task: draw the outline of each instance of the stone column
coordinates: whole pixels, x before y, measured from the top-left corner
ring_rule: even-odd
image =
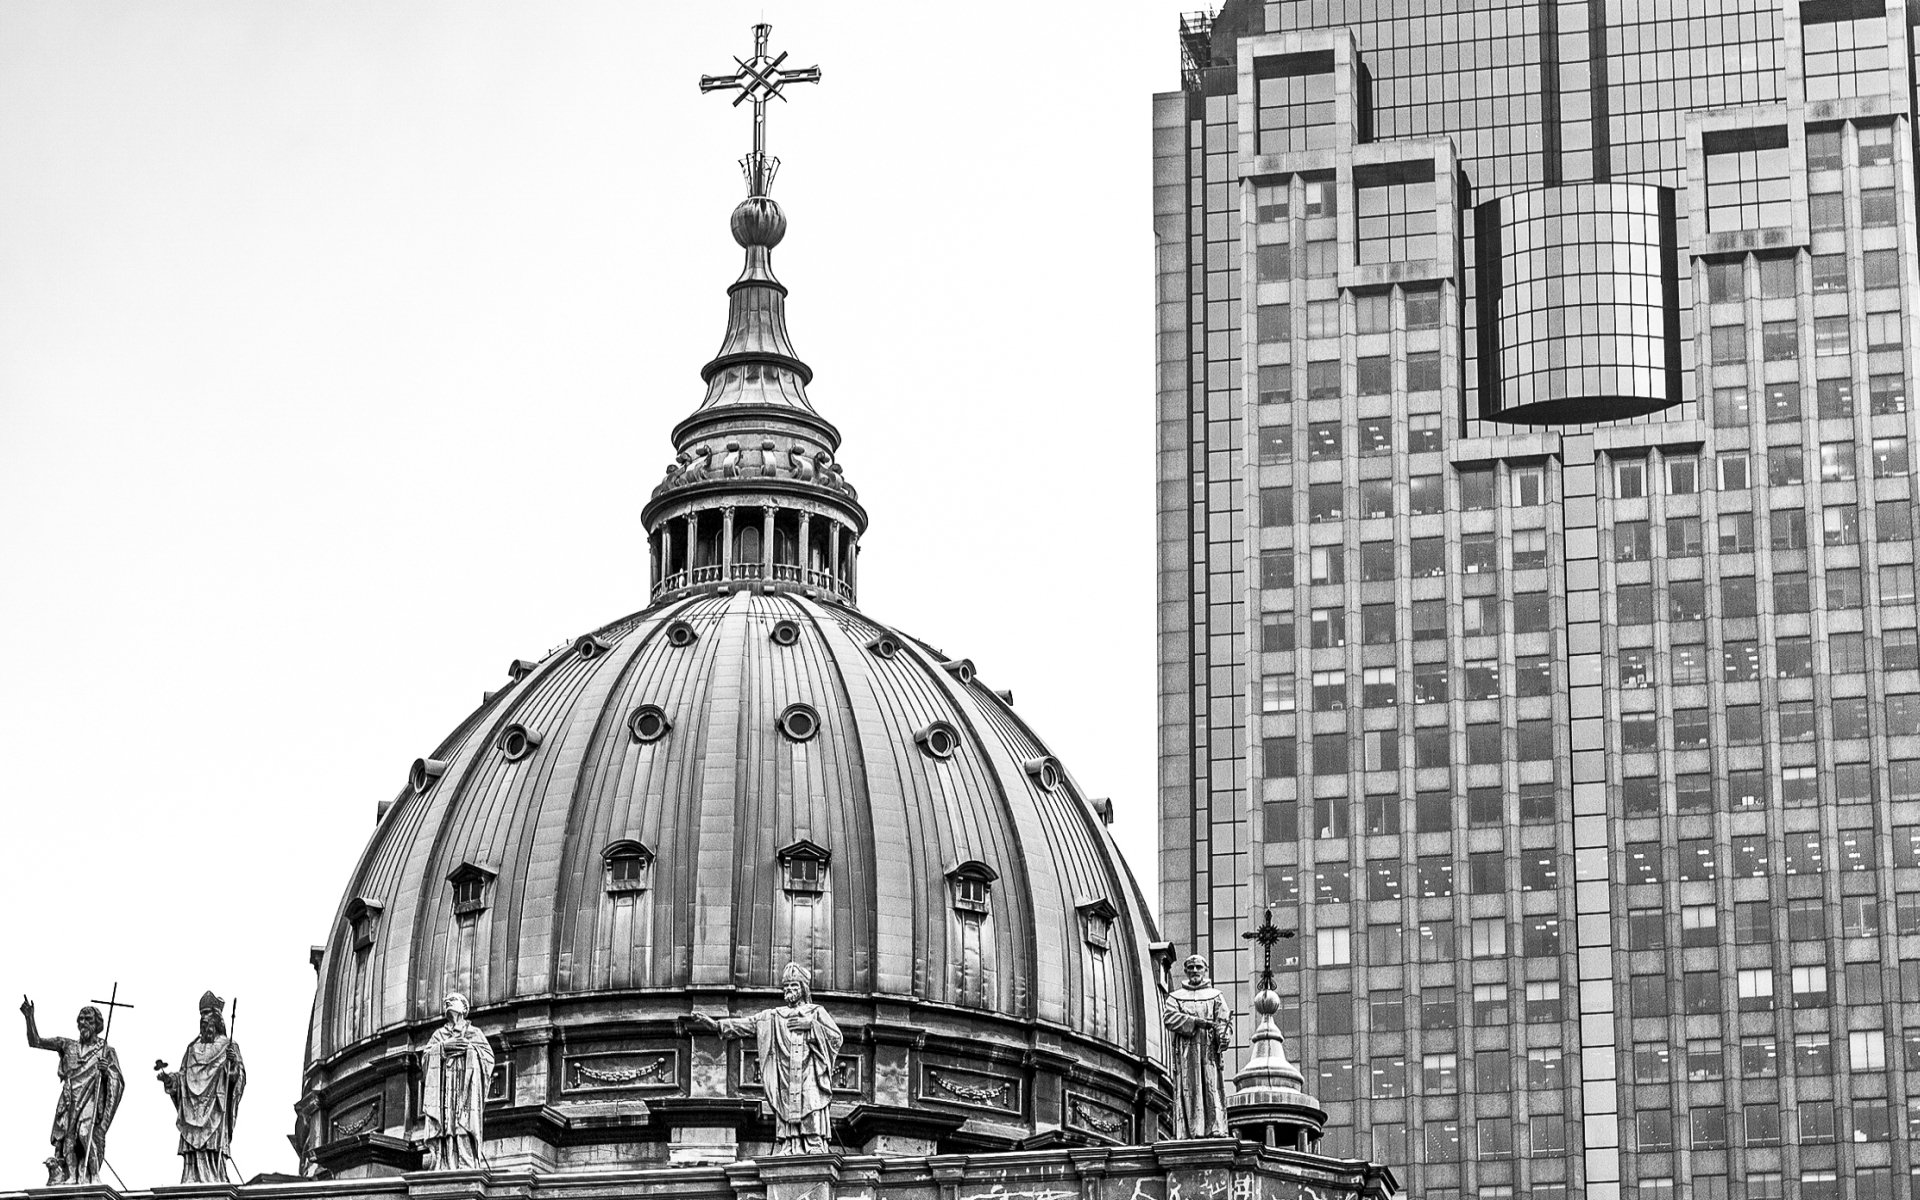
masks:
[[[763,582],[772,582],[773,576],[775,529],[775,509],[769,505],[763,509],[762,570]]]
[[[827,569],[835,594],[839,593],[839,553],[842,527],[839,522],[829,520],[827,527],[829,540]]]
[[[662,521],[660,528],[660,580],[663,584],[671,575],[672,539],[671,530],[672,526],[670,521]]]
[[[804,585],[809,582],[810,542],[810,514],[805,510],[801,510],[799,514],[798,553],[799,581]]]
[[[729,505],[723,509],[722,545],[721,552],[722,578],[730,580],[732,575],[733,538],[734,532],[734,507]]]
[[[687,581],[692,583],[692,574],[696,564],[696,554],[698,543],[697,513],[691,512],[685,516],[687,541],[686,553]]]

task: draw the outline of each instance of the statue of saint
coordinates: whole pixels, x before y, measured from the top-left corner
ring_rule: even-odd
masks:
[[[1174,1137],[1178,1139],[1228,1136],[1224,1075],[1224,1051],[1231,1037],[1230,1013],[1221,992],[1210,981],[1207,961],[1197,954],[1184,960],[1185,986],[1171,992],[1163,1007],[1163,1022],[1172,1035],[1172,1069],[1174,1092]]]
[[[49,1186],[68,1184],[97,1184],[103,1164],[106,1136],[124,1091],[124,1080],[116,1053],[102,1037],[103,1021],[98,1009],[90,1005],[82,1008],[77,1016],[78,1039],[39,1036],[32,1000],[24,997],[20,1008],[25,1020],[28,1046],[53,1051],[59,1055],[58,1075],[63,1082],[50,1137],[55,1153],[46,1160]]]
[[[744,1018],[719,1018],[697,1013],[692,1020],[701,1028],[728,1037],[754,1040],[767,1103],[776,1119],[775,1155],[825,1153],[828,1148],[833,1067],[845,1036],[826,1010],[810,1000],[810,971],[790,962],[782,974],[783,1004]]]
[[[153,1069],[177,1111],[178,1152],[182,1159],[182,1183],[227,1182],[226,1168],[237,1114],[246,1082],[246,1072],[239,1047],[227,1037],[223,1000],[208,990],[199,1000],[199,1037],[186,1046],[177,1072],[167,1072],[164,1060],[156,1060]]]
[[[456,992],[445,996],[446,1023],[432,1035],[422,1054],[423,1075],[422,1111],[426,1126],[424,1147],[427,1170],[475,1169],[484,1166],[482,1128],[485,1100],[494,1065],[494,1054],[485,1034],[469,1022],[467,999]]]

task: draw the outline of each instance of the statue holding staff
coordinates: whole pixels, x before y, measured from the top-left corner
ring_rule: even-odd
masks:
[[[199,1001],[200,1032],[197,1039],[186,1046],[177,1072],[167,1072],[164,1060],[156,1060],[154,1070],[177,1112],[178,1152],[182,1159],[182,1183],[227,1182],[226,1170],[238,1108],[246,1085],[246,1072],[239,1048],[227,1035],[223,1000],[209,990]]]
[[[106,1136],[124,1092],[124,1080],[116,1053],[103,1037],[103,1021],[99,1010],[91,1005],[81,1008],[76,1021],[80,1038],[42,1037],[38,1032],[33,1002],[24,996],[20,1008],[25,1020],[27,1045],[59,1054],[58,1074],[62,1082],[50,1138],[55,1153],[46,1160],[49,1186],[68,1184],[97,1184],[104,1164]]]
[[[1231,1037],[1230,1013],[1220,990],[1211,983],[1207,960],[1198,954],[1185,959],[1185,985],[1171,993],[1163,1005],[1163,1023],[1173,1035],[1171,1064],[1174,1090],[1174,1138],[1228,1137],[1224,1075],[1224,1052]]]
[[[426,1127],[424,1146],[427,1170],[455,1170],[484,1168],[483,1116],[486,1096],[496,1058],[485,1034],[468,1021],[468,1001],[459,993],[449,993],[444,999],[446,1023],[433,1034],[422,1053],[423,1074],[422,1111]]]

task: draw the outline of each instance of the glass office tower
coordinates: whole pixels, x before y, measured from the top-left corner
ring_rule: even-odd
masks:
[[[1162,904],[1168,936],[1211,955],[1222,982],[1249,979],[1248,914],[1272,904],[1301,929],[1283,981],[1312,1089],[1330,1110],[1328,1148],[1392,1164],[1420,1197],[1920,1198],[1920,663],[1913,555],[1914,35],[1906,5],[1865,0],[1276,0],[1185,19],[1181,88],[1155,98],[1162,698]]]

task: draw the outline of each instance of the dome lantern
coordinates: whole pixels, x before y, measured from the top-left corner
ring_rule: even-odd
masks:
[[[754,149],[740,161],[749,195],[730,214],[731,233],[746,254],[743,272],[730,288],[727,326],[720,350],[701,371],[708,390],[700,405],[672,431],[676,455],[642,513],[649,541],[651,596],[656,600],[712,589],[796,590],[851,601],[855,598],[855,558],[868,519],[837,460],[840,432],[814,409],[806,391],[813,373],[791,345],[785,314],[786,289],[772,273],[771,253],[787,233],[787,217],[769,194],[780,161],[765,149],[765,108],[790,83],[819,81],[816,67],[787,69],[766,54],[767,25],[757,25],[755,54],[736,75],[701,79],[702,91],[739,90],[735,103],[753,102]]]

